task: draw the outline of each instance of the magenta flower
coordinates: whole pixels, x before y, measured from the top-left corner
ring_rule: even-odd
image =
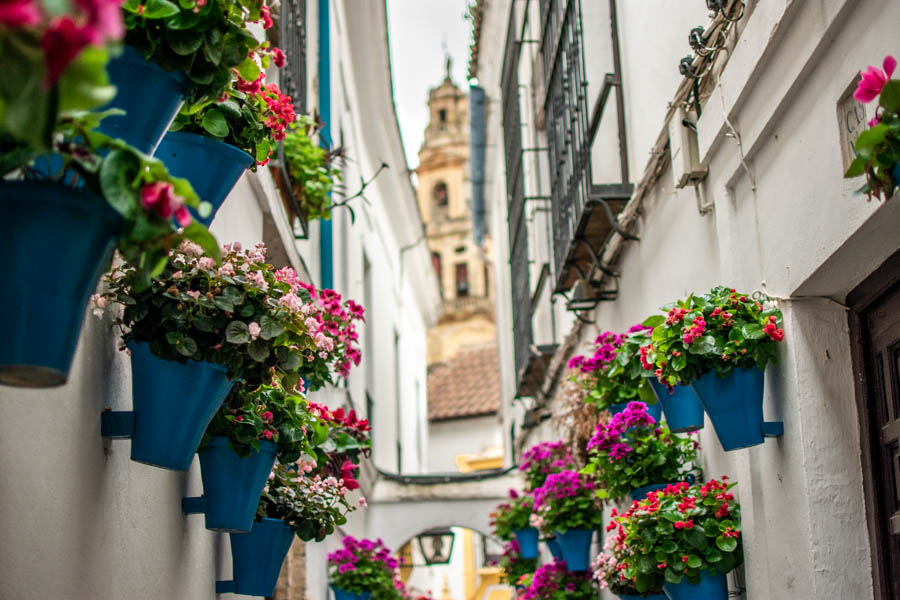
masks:
[[[36,2],[32,0],[5,0],[0,3],[0,25],[4,25],[13,28],[35,26],[41,21],[41,12]]]
[[[867,70],[862,73],[860,81],[856,90],[853,95],[855,99],[863,103],[867,103],[878,97],[887,81],[890,79],[897,65],[896,59],[892,56],[888,54],[883,61],[883,70],[873,66],[869,66]]]
[[[146,210],[152,210],[162,218],[167,219],[174,215],[179,225],[185,226],[191,223],[191,217],[183,203],[183,199],[175,193],[171,183],[157,181],[144,186],[141,191],[141,205]]]

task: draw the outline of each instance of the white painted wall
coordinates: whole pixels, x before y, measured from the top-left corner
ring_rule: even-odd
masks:
[[[642,240],[626,244],[620,263],[620,296],[589,315],[598,326],[585,328],[574,340],[576,347],[586,348],[597,329],[623,330],[667,302],[723,282],[745,290],[761,289],[763,282],[772,296],[794,298],[782,302],[786,335],[778,365],[768,368],[765,405],[766,419],[784,419],[785,436],[753,448],[724,454],[709,426],[701,435],[708,475],[726,474],[739,481],[738,493],[743,509],[747,599],[827,598],[872,599],[871,564],[863,501],[859,430],[853,386],[846,313],[841,305],[850,290],[897,249],[900,201],[868,203],[853,192],[860,183],[843,181],[836,104],[858,70],[895,52],[900,5],[886,0],[847,1],[758,3],[742,24],[743,32],[698,125],[702,158],[710,170],[703,189],[716,204],[713,215],[699,216],[693,189],[677,190],[667,168],[644,201],[637,233]],[[648,152],[665,126],[665,108],[679,83],[676,60],[686,53],[689,28],[707,21],[700,1],[683,10],[669,3],[618,2],[631,173],[635,182],[643,174]],[[499,98],[499,73],[489,61],[480,62],[477,75],[492,101]],[[482,36],[480,57],[502,54],[504,36]],[[495,214],[505,215],[505,191],[500,183],[488,193]],[[504,3],[486,3],[485,23],[498,23],[506,18]],[[488,154],[502,154],[502,133],[497,125],[489,130]],[[557,436],[547,422],[528,436],[526,445]],[[744,170],[735,137],[726,137],[725,113],[736,129],[751,176]]]
[[[460,471],[455,458],[459,455],[476,454],[492,451],[499,455],[504,443],[500,417],[496,414],[486,416],[434,422],[429,423],[429,473],[452,473]]]

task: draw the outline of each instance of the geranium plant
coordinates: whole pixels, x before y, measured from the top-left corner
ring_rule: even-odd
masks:
[[[285,138],[287,128],[296,118],[292,99],[273,83],[263,84],[261,73],[259,81],[247,82],[238,77],[236,89],[230,89],[221,101],[207,104],[199,110],[184,109],[176,118],[170,129],[203,135],[217,139],[245,151],[253,157],[258,165],[267,164],[278,143]]]
[[[597,495],[595,482],[587,475],[573,470],[565,470],[557,473],[550,474],[542,486],[534,490],[533,515],[530,522],[543,533],[549,535],[561,534],[571,530],[594,530],[603,525],[602,510],[602,502]]]
[[[607,409],[613,405],[638,400],[651,405],[657,401],[655,395],[646,380],[647,376],[640,361],[640,347],[648,342],[650,328],[639,324],[631,327],[624,335],[606,331],[595,340],[597,350],[592,358],[574,357],[569,363],[569,368],[575,371],[571,378],[588,390],[585,401],[593,404],[599,409]]]
[[[699,443],[687,436],[682,437],[672,434],[665,424],[656,422],[647,412],[646,405],[641,402],[631,402],[624,411],[613,416],[608,423],[598,425],[587,447],[592,457],[583,472],[591,474],[600,487],[597,491],[598,498],[621,499],[634,489],[653,484],[670,483],[683,479],[691,472],[698,470],[695,464]]]
[[[508,492],[510,500],[500,503],[491,514],[491,524],[495,537],[505,541],[514,540],[514,532],[531,527],[530,520],[533,510],[533,497],[528,493],[519,493],[512,489]]]
[[[358,419],[354,410],[345,413],[343,407],[332,411],[321,405],[310,403],[311,414],[328,424],[328,437],[314,449],[317,465],[317,473],[323,476],[334,475],[341,479],[349,489],[356,489],[360,486],[356,480],[361,459],[369,456],[371,449],[371,441],[368,434],[370,427],[367,419]]]
[[[164,70],[184,72],[190,83],[187,105],[199,107],[217,98],[230,87],[235,71],[247,80],[253,81],[260,75],[260,67],[253,57],[268,50],[268,42],[260,41],[248,28],[248,23],[261,22],[264,28],[272,26],[268,8],[262,0],[245,0],[238,2],[227,0],[124,0],[121,5],[125,16],[126,44],[134,48],[146,59],[156,63]]]
[[[636,589],[641,593],[659,589],[662,577],[666,583],[678,584],[684,579],[693,583],[698,583],[704,570],[711,573],[728,573],[742,562],[739,507],[730,491],[735,484],[726,482],[727,478],[713,479],[706,483],[690,485],[684,481],[656,492],[650,492],[645,500],[636,503],[624,514],[615,516],[613,521],[607,526],[607,531],[616,531],[616,540],[632,554],[631,559],[622,564],[621,573],[635,584]]]
[[[309,219],[329,219],[331,214],[331,192],[335,185],[341,181],[341,170],[334,165],[342,155],[342,150],[328,150],[315,143],[313,139],[319,128],[318,122],[310,116],[303,115],[290,126],[283,143],[285,165],[292,181],[294,193],[297,197],[301,209]]]
[[[666,316],[654,315],[644,321],[644,326],[653,327],[651,342],[640,348],[640,360],[645,370],[652,371],[660,382],[670,387],[679,384],[686,384],[713,370],[720,378],[729,375],[734,368],[765,368],[767,363],[777,361],[777,343],[783,340],[782,313],[776,308],[767,307],[769,300],[766,296],[755,299],[732,288],[714,287],[708,294],[695,295],[663,307]]]
[[[574,466],[574,458],[569,450],[562,441],[558,440],[554,442],[542,442],[533,446],[523,453],[519,468],[526,480],[526,489],[533,490],[541,486],[544,482],[548,475],[570,468]]]
[[[328,555],[328,562],[331,584],[338,588],[354,593],[371,592],[390,593],[395,590],[396,570],[400,564],[380,539],[375,541],[364,539],[358,540],[350,535],[342,539],[342,548]]]
[[[516,585],[523,575],[533,573],[538,566],[538,562],[536,558],[530,559],[526,559],[521,556],[520,546],[516,540],[512,539],[504,543],[503,551],[499,560],[494,563],[502,568],[504,572],[504,579],[508,585],[512,586]]]
[[[883,60],[883,69],[871,66],[863,73],[854,94],[855,99],[863,103],[868,103],[878,99],[875,117],[868,123],[869,129],[861,133],[853,145],[857,156],[848,168],[844,176],[848,178],[866,175],[866,183],[860,191],[879,198],[890,198],[900,184],[900,171],[896,168],[900,162],[900,80],[891,79],[897,65],[896,59],[889,55]]]
[[[656,587],[647,591],[643,594],[637,590],[636,584],[621,572],[629,563],[633,562],[633,550],[627,547],[618,537],[609,535],[604,542],[603,551],[599,553],[591,567],[594,580],[598,582],[601,589],[608,589],[617,596],[641,596],[647,594],[662,595],[662,576],[656,578]]]
[[[589,574],[583,574],[573,573],[568,570],[564,561],[557,561],[543,565],[536,570],[528,582],[528,588],[519,596],[519,600],[593,600],[596,596],[596,591],[593,585]]]
[[[109,290],[104,297],[125,307],[121,322],[125,341],[147,342],[154,356],[184,363],[188,359],[226,365],[230,379],[241,379],[249,390],[271,380],[273,368],[286,389],[302,391],[301,376],[313,390],[333,381],[332,369],[344,377],[348,374],[351,362],[358,364],[360,360],[354,321],[363,318],[363,309],[352,301],[343,302],[339,294],[331,290],[320,291],[299,280],[291,267],[276,269],[265,261],[265,248],[262,244],[244,250],[239,243],[225,245],[221,267],[195,244],[187,243],[171,251],[162,272],[149,288],[137,291],[138,274],[133,266],[125,265],[113,271],[106,279]]]
[[[201,447],[212,437],[223,436],[228,438],[230,447],[240,456],[249,456],[253,450],[259,450],[260,441],[266,440],[278,444],[278,461],[285,463],[297,461],[303,454],[313,453],[313,446],[323,443],[328,438],[328,425],[321,421],[310,412],[307,401],[301,395],[285,390],[278,379],[274,378],[271,384],[266,384],[252,391],[240,386],[236,388],[208,425]]]
[[[7,154],[16,149],[27,154],[28,150],[40,152],[51,149],[53,131],[60,116],[73,116],[79,111],[89,110],[104,105],[115,96],[115,88],[109,85],[105,67],[108,59],[107,43],[121,39],[124,31],[118,0],[82,0],[77,2],[38,0],[8,0],[0,4],[0,53],[3,57],[4,66],[0,74],[0,152]],[[2,164],[3,173],[28,160],[5,155]]]
[[[361,498],[356,502],[350,502],[347,497],[350,491],[340,479],[332,476],[324,477],[315,472],[315,462],[301,459],[297,464],[276,463],[260,499],[256,516],[257,520],[268,518],[283,520],[303,541],[321,541],[347,522],[347,515],[358,508],[366,506],[365,498]]]

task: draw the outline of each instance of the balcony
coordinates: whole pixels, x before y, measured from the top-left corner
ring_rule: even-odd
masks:
[[[616,233],[631,238],[618,225],[617,216],[627,203],[633,190],[632,184],[628,183],[627,155],[615,15],[611,16],[615,73],[607,74],[591,115],[588,105],[580,0],[541,0],[541,55],[546,93],[544,100],[549,151],[555,292],[566,292],[580,279],[590,280],[595,268],[605,273],[611,273],[601,262],[602,249]],[[591,148],[608,100],[614,91],[619,127],[620,182],[598,184],[593,182],[591,170]]]

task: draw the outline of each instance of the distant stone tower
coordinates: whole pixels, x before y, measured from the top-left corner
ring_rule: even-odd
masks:
[[[492,248],[490,239],[486,238],[482,248],[473,242],[471,215],[471,189],[468,164],[468,97],[452,80],[450,74],[451,61],[447,58],[445,79],[429,92],[430,121],[425,131],[424,142],[418,154],[419,164],[416,170],[418,185],[418,199],[433,263],[439,279],[444,303],[444,313],[439,324],[428,333],[428,363],[444,362],[467,346],[482,346],[496,343],[493,304]]]

